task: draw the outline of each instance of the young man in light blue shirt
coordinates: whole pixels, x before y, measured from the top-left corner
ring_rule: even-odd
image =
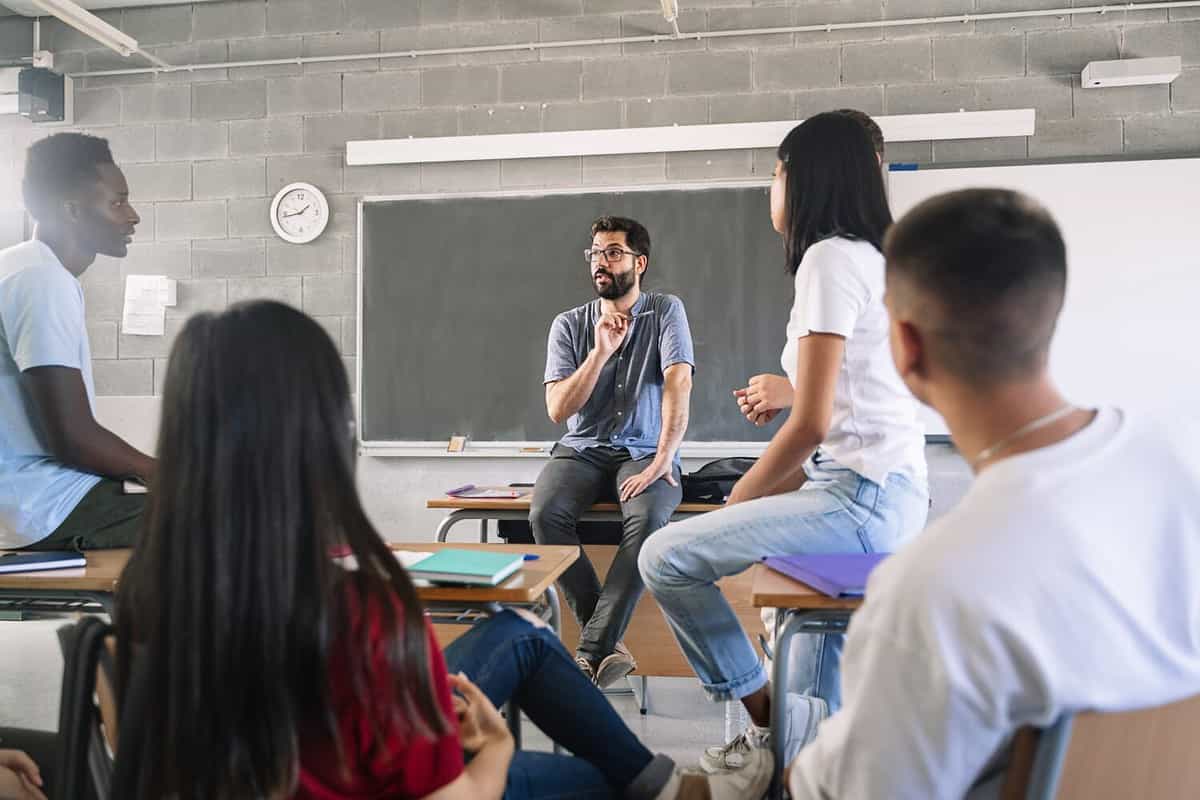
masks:
[[[129,188],[104,139],[66,132],[44,139],[29,147],[23,184],[24,204],[37,223],[33,239],[0,252],[0,548],[77,549],[131,546],[139,524],[145,496],[123,494],[121,479],[134,478],[150,482],[156,462],[98,424],[94,416],[94,391],[90,349],[85,323],[84,296],[78,278],[100,254],[122,259],[140,218],[129,203]]]
[[[678,451],[686,428],[695,357],[684,305],[675,295],[641,292],[641,279],[649,263],[651,241],[646,228],[633,219],[605,216],[592,223],[592,241],[586,252],[588,270],[598,299],[557,315],[550,330],[544,379],[548,415],[556,422],[567,422],[567,431],[536,482],[529,520],[538,543],[580,545],[575,523],[597,499],[619,500],[623,519],[623,536],[603,586],[584,553],[559,581],[581,630],[576,660],[583,672],[602,688],[631,672],[636,662],[620,642],[643,587],[636,563],[644,539],[667,523],[681,499]]]

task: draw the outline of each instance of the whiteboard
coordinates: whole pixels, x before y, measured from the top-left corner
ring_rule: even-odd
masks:
[[[1061,228],[1068,250],[1068,278],[1065,305],[1051,349],[1050,372],[1069,399],[1084,406],[1115,405],[1170,416],[1200,416],[1200,158],[919,170],[889,173],[889,195],[897,219],[919,202],[941,192],[974,187],[1009,188],[1029,194],[1047,207]],[[925,420],[928,433],[946,433],[945,422],[926,408]]]

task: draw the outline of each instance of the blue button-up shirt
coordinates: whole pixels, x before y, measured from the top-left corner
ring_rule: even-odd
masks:
[[[623,343],[603,367],[591,396],[581,409],[567,420],[568,432],[559,442],[578,451],[601,445],[627,448],[634,460],[654,455],[662,429],[662,395],[665,369],[684,362],[695,368],[693,345],[684,306],[677,296],[644,292],[631,310],[631,315],[653,310],[653,315],[632,320]],[[557,315],[550,329],[544,382],[548,384],[568,378],[578,370],[594,346],[595,326],[601,315],[601,303],[599,299]]]

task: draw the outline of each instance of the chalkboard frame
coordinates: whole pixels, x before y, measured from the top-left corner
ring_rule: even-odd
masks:
[[[359,431],[367,430],[363,414],[363,286],[364,208],[369,204],[403,201],[518,198],[663,191],[726,189],[764,189],[770,186],[770,179],[748,180],[737,180],[656,183],[632,185],[621,184],[557,188],[537,188],[474,192],[428,192],[365,196],[359,199],[356,211],[356,327],[355,408]],[[359,443],[359,452],[365,455],[384,457],[393,456],[471,458],[546,458],[554,441],[470,441],[464,450],[452,453],[447,451],[448,441],[386,440],[362,439]],[[753,457],[761,455],[769,442],[759,441],[690,441],[686,439],[679,450],[682,458]]]

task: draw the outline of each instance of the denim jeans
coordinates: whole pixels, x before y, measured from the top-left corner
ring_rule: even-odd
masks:
[[[672,467],[676,487],[660,478],[637,496],[621,504],[624,532],[602,588],[587,555],[580,551],[580,558],[564,573],[558,582],[581,629],[577,651],[595,664],[613,652],[626,629],[644,588],[637,567],[637,557],[646,538],[666,524],[682,499],[679,466]],[[554,447],[552,458],[539,475],[534,490],[529,518],[536,543],[544,545],[580,545],[576,524],[581,514],[599,500],[616,500],[621,483],[647,469],[653,457],[633,461],[627,449],[599,446],[579,452],[560,444]]]
[[[742,698],[765,686],[768,678],[752,644],[716,584],[719,579],[740,573],[766,556],[829,553],[891,552],[923,528],[928,510],[928,490],[896,472],[880,486],[818,453],[804,466],[809,479],[799,490],[751,501],[668,525],[649,539],[642,550],[638,566],[648,588],[658,602],[683,651],[711,699],[721,701]],[[820,641],[806,657],[788,663],[800,667],[799,690],[823,697],[833,709],[840,705],[839,668],[842,636],[800,637]],[[804,642],[793,640],[800,649]]]
[[[550,800],[554,798],[615,798],[628,789],[655,762],[665,761],[645,748],[624,723],[607,699],[588,681],[551,629],[535,627],[509,610],[476,625],[446,648],[445,657],[450,673],[464,672],[498,708],[512,699],[545,734],[575,755],[517,751],[508,772],[505,800]],[[658,762],[652,770],[662,775],[662,785],[671,774],[670,765]]]

